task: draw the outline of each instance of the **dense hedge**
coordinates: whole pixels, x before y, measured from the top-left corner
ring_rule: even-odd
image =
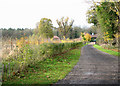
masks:
[[[43,60],[49,57],[53,58],[51,57],[57,54],[60,54],[65,51],[68,51],[69,49],[77,47],[82,46],[82,42],[75,42],[73,43],[44,43],[40,45],[26,45],[22,48],[20,49],[18,53],[15,53],[18,55],[14,55],[9,58],[5,60],[3,60],[3,64],[7,64],[10,63],[10,72],[11,70],[13,75],[13,72],[17,73],[19,71],[27,70],[25,69],[29,66],[31,65],[29,64],[35,64],[35,63]]]

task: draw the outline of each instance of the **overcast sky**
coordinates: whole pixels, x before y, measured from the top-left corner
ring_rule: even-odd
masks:
[[[67,16],[71,19],[74,19],[74,26],[79,26],[83,27],[85,26],[90,27],[91,25],[87,23],[86,13],[89,8],[91,4],[86,3],[85,0],[0,0],[0,28],[10,28],[8,27],[17,28],[34,28],[36,27],[36,23],[40,21],[41,18],[48,18],[52,20],[53,26],[58,27],[57,22],[56,24],[56,19],[59,19],[64,16],[64,17],[68,17]]]

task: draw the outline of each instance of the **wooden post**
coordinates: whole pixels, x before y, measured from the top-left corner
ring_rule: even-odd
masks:
[[[6,70],[5,68],[6,72],[6,78],[7,76],[7,63],[6,66]]]
[[[4,81],[4,63],[2,66],[2,81]]]
[[[9,77],[10,75],[10,63],[8,63],[9,67]]]
[[[4,65],[3,63],[2,70],[2,76],[4,76]]]

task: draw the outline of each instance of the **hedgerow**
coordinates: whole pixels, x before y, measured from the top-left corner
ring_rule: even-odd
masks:
[[[51,58],[56,55],[60,54],[67,51],[71,49],[80,46],[78,45],[82,45],[82,42],[74,42],[72,43],[45,43],[37,45],[32,45],[32,46],[28,44],[26,44],[21,48],[20,48],[18,52],[17,52],[13,55],[9,56],[9,58],[5,59],[3,59],[4,69],[3,67],[4,71],[3,80],[7,78],[8,78],[7,76],[9,75],[9,78],[15,75],[18,75],[20,72],[28,70],[27,69],[27,68],[34,64],[36,64],[38,62],[45,60],[47,58]],[[7,69],[6,67],[5,64],[6,65],[8,65]],[[9,71],[6,71],[7,70]]]

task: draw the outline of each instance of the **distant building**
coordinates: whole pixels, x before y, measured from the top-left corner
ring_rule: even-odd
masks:
[[[57,36],[55,36],[54,35],[53,40],[59,40],[61,39]]]
[[[96,42],[97,36],[97,34],[93,35],[95,34],[93,32],[91,36],[91,41]]]

